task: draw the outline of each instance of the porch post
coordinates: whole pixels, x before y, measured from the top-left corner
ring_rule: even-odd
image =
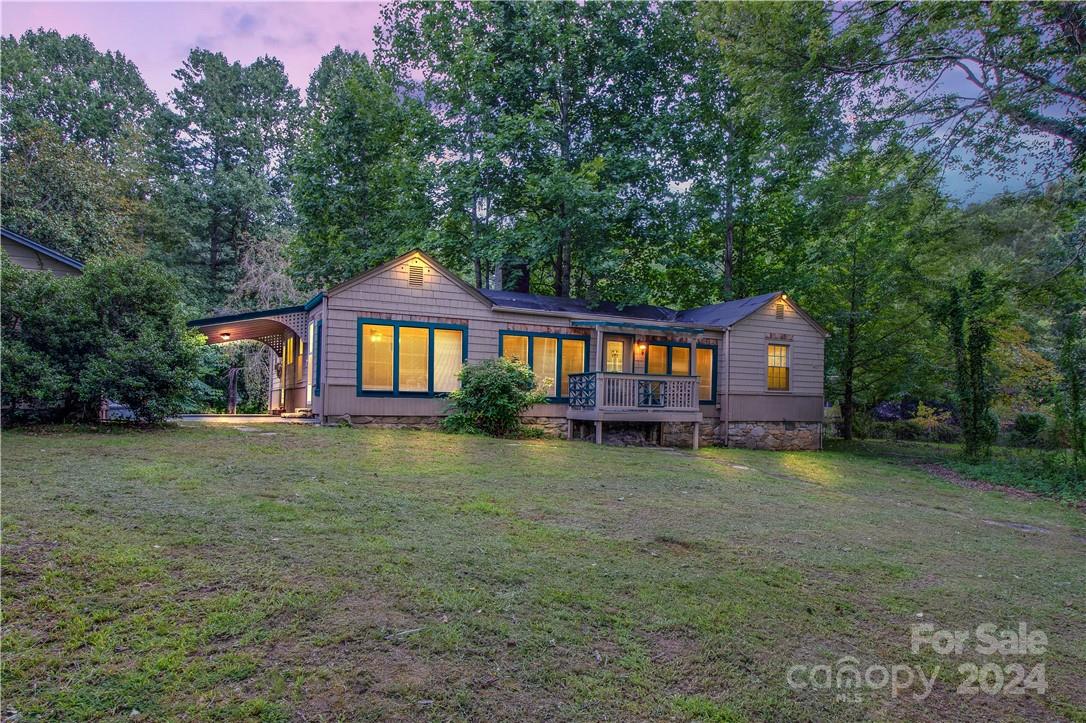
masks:
[[[604,368],[603,365],[603,334],[602,330],[599,326],[595,326],[596,359],[595,371],[602,372]]]
[[[595,444],[602,444],[603,438],[602,432],[603,428],[603,422],[598,419],[595,423]]]

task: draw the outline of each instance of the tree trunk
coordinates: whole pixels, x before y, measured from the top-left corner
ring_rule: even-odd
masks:
[[[858,294],[855,263],[855,251],[854,249],[851,273],[852,277],[849,295],[849,310],[846,331],[846,345],[842,368],[844,385],[841,409],[842,417],[842,437],[847,440],[852,440],[855,414],[854,384],[858,338],[857,320],[858,316]]]
[[[241,369],[237,367],[233,367],[228,370],[227,408],[227,413],[233,415],[237,413],[238,394],[237,387],[237,377]]]
[[[734,236],[735,232],[734,215],[733,186],[730,181],[726,188],[725,211],[725,245],[723,263],[724,261],[724,282],[723,287],[724,297],[727,301],[733,297],[734,287],[734,259],[735,241]]]

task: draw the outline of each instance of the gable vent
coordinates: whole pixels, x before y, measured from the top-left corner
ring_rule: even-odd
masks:
[[[423,287],[423,279],[424,271],[422,265],[412,265],[408,267],[408,281],[410,286],[415,287]]]
[[[775,314],[777,320],[784,320],[785,305],[783,301],[778,301],[775,306]]]

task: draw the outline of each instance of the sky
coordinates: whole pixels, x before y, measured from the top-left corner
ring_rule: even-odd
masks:
[[[230,59],[247,64],[266,54],[282,60],[292,84],[304,91],[322,56],[338,45],[371,55],[374,45],[373,30],[380,17],[380,2],[273,2],[251,3],[217,2],[20,2],[0,1],[0,33],[18,36],[28,30],[40,28],[54,29],[65,35],[87,35],[99,50],[118,50],[137,65],[150,88],[165,102],[176,83],[172,73],[179,68],[191,49],[197,47],[222,52]],[[1025,184],[1022,178],[1003,181],[990,177],[971,179],[954,169],[947,169],[944,186],[950,193],[965,201],[980,201],[1003,190],[1018,190]]]

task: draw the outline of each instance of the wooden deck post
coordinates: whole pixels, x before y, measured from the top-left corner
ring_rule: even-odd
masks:
[[[567,419],[567,423],[566,438],[568,440],[572,440],[574,436],[573,432],[574,422],[575,421]]]
[[[699,447],[700,435],[700,423],[696,422],[693,425],[693,430],[692,449],[696,451]]]
[[[595,423],[595,444],[602,444],[603,440],[603,422],[596,420]]]

